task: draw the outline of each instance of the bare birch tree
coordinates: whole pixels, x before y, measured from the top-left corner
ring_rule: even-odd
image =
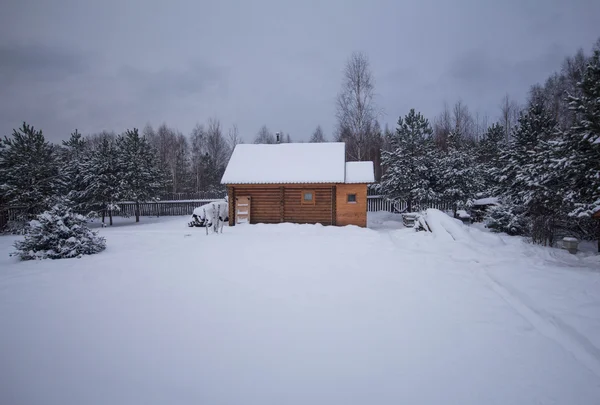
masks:
[[[255,145],[256,144],[272,144],[276,143],[276,141],[275,137],[272,132],[270,132],[267,126],[263,125],[258,132],[254,140]]]
[[[206,150],[205,146],[206,140],[206,136],[204,128],[202,124],[196,124],[192,131],[190,136],[191,144],[191,168],[193,179],[193,187],[196,192],[202,191],[201,188],[203,165],[203,158]]]
[[[311,137],[309,141],[309,142],[313,143],[317,143],[326,142],[326,140],[322,129],[320,125],[318,125]]]
[[[512,132],[518,121],[520,110],[518,103],[514,100],[510,99],[509,95],[507,93],[502,99],[500,106],[501,113],[500,120],[501,125],[504,127],[505,133],[505,138],[508,143],[512,135]]]
[[[224,170],[230,155],[229,146],[222,133],[220,120],[214,118],[209,118],[206,137],[206,150],[208,154],[213,160],[216,166],[220,170]]]
[[[433,127],[434,131],[434,138],[439,148],[446,150],[448,142],[448,137],[453,128],[452,121],[452,116],[449,108],[447,103],[445,102],[442,112],[435,118]]]
[[[347,154],[350,160],[364,160],[368,157],[369,141],[376,117],[376,112],[373,100],[374,96],[374,81],[367,56],[362,53],[355,52],[348,60],[345,67],[341,91],[338,95],[336,105],[336,115],[338,122],[338,139],[345,142]]]
[[[238,130],[237,124],[233,124],[232,128],[229,129],[228,134],[228,142],[230,150],[230,154],[233,153],[233,152],[237,144],[243,143]]]

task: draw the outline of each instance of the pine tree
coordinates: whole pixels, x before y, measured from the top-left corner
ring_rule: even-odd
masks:
[[[42,259],[55,259],[79,257],[86,255],[98,253],[106,248],[105,238],[99,236],[88,228],[86,218],[73,212],[67,205],[60,203],[55,205],[49,210],[39,215],[27,225],[24,241],[17,241],[14,246],[17,250],[14,254],[18,256],[23,260]]]
[[[506,139],[504,127],[497,123],[487,129],[476,149],[477,160],[481,173],[481,178],[483,183],[482,190],[487,196],[492,196],[498,187],[494,173],[500,169],[501,165],[500,156],[507,146],[505,140]]]
[[[43,211],[47,206],[49,197],[56,193],[59,183],[59,171],[55,148],[45,140],[41,130],[36,130],[24,122],[22,127],[18,130],[14,130],[11,138],[0,139],[0,194],[5,201],[11,205],[23,207],[25,212],[25,216],[29,218]]]
[[[588,217],[600,208],[600,53],[600,49],[595,49],[593,56],[589,60],[581,81],[578,85],[581,91],[581,97],[570,97],[570,109],[580,117],[580,121],[564,134],[564,138],[560,145],[560,162],[558,168],[569,186],[563,193],[570,210],[570,216]]]
[[[440,193],[444,200],[451,202],[453,206],[455,216],[458,209],[468,206],[469,202],[482,188],[482,174],[475,160],[475,153],[471,144],[467,143],[459,132],[455,130],[450,132],[447,139],[447,150],[439,161],[440,169]]]
[[[394,134],[389,133],[388,146],[389,150],[382,150],[382,164],[386,170],[381,180],[381,191],[390,198],[404,200],[408,202],[408,210],[411,211],[413,203],[420,200],[434,197],[435,193],[432,187],[432,179],[433,175],[432,168],[435,161],[431,159],[431,154],[435,147],[431,138],[432,130],[430,122],[412,108],[403,120],[401,116],[398,121],[398,126]]]
[[[101,211],[102,215],[102,221],[104,222],[106,213],[109,214],[110,225],[112,225],[112,212],[116,205],[116,201],[124,195],[118,158],[118,152],[114,140],[107,138],[103,138],[97,146],[91,150],[88,158],[84,163],[82,169],[84,176],[83,182],[87,185],[81,198],[86,202],[87,209]]]
[[[76,129],[68,140],[63,142],[64,151],[61,156],[61,168],[60,172],[61,188],[61,195],[65,196],[72,204],[72,206],[76,211],[83,212],[88,212],[91,206],[85,196],[85,192],[87,187],[86,178],[86,163],[89,158],[86,141]]]
[[[127,130],[124,135],[119,136],[117,140],[118,150],[118,159],[119,173],[124,197],[133,201],[136,203],[136,222],[139,222],[140,212],[139,203],[156,199],[164,186],[164,172],[160,169],[156,151],[150,145],[146,138],[140,136],[138,131],[135,127],[133,130]]]
[[[553,244],[556,215],[560,207],[560,180],[554,167],[554,151],[556,143],[556,122],[544,105],[543,99],[534,93],[528,109],[520,115],[518,129],[514,132],[512,141],[507,151],[501,155],[502,168],[497,173],[500,194],[504,203],[508,206],[521,207],[515,215],[524,216],[518,221],[523,223],[528,222],[532,225],[522,228],[531,230],[535,242]]]
[[[525,216],[524,207],[521,205],[515,205],[509,200],[505,200],[503,204],[491,207],[487,213],[486,218],[486,227],[495,232],[503,232],[513,236],[530,234],[530,223]]]

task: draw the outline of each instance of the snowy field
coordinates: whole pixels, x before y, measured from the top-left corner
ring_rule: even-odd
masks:
[[[203,228],[186,228],[189,217],[143,218],[141,224],[120,220],[115,227],[99,230],[107,238],[107,251],[80,259],[22,262],[8,256],[16,236],[0,236],[0,404],[20,405],[119,404],[496,404],[600,404],[600,256],[591,254],[571,255],[561,250],[532,246],[515,237],[501,236],[439,220],[433,234],[403,229],[395,215],[378,213],[369,217],[370,229],[283,224],[225,227],[223,234],[206,236]]]

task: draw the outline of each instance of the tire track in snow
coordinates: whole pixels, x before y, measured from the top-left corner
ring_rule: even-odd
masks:
[[[577,361],[588,369],[600,379],[600,349],[593,344],[589,339],[558,317],[546,311],[538,309],[530,303],[528,298],[514,288],[496,279],[486,270],[481,268],[482,263],[476,260],[451,257],[454,261],[466,264],[476,263],[479,267],[473,270],[483,278],[483,282],[488,286],[517,313],[533,326],[540,334],[556,343],[564,350],[572,355]],[[407,247],[401,246],[393,234],[388,232],[389,239],[396,247],[406,252]],[[436,254],[436,252],[429,252],[417,249],[407,249],[414,253],[421,253]],[[482,266],[489,267],[493,263],[486,263]]]
[[[475,271],[482,277],[484,282],[504,301],[516,312],[534,327],[540,334],[556,343],[564,350],[572,355],[577,361],[588,369],[600,379],[600,349],[593,344],[589,339],[558,317],[546,311],[538,309],[530,303],[528,298],[514,288],[496,279],[486,270],[479,267]],[[388,235],[392,243],[398,248],[402,248],[390,231]],[[474,263],[472,259],[462,260],[453,257],[452,259],[465,264]],[[411,250],[415,253],[425,253],[425,251]],[[483,265],[487,267],[492,263],[487,263]]]
[[[498,295],[512,308],[526,320],[540,333],[547,338],[552,340],[573,356],[576,360],[587,368],[600,378],[600,349],[598,348],[583,335],[559,318],[543,310],[538,309],[527,302],[528,300],[513,288],[499,281],[485,270],[481,275],[494,292]]]

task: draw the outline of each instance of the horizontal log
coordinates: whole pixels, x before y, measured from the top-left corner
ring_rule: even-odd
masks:
[[[284,212],[285,214],[289,213],[308,214],[314,213],[315,214],[319,214],[330,213],[333,211],[330,209],[314,209],[310,210],[302,209],[292,209],[288,207],[285,207]]]

